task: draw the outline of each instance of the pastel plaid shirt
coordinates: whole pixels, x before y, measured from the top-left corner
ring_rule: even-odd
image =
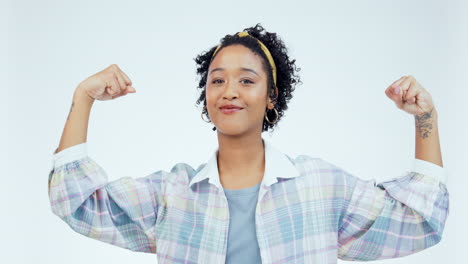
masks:
[[[413,167],[397,178],[377,184],[374,180],[363,180],[320,158],[302,155],[292,158],[278,150],[267,140],[263,139],[265,146],[265,172],[260,187],[255,213],[256,232],[262,263],[337,263],[337,259],[365,261],[405,256],[435,245],[440,241],[449,211],[449,197],[446,186],[446,172],[441,166],[414,158]],[[168,171],[160,170],[140,178],[125,177],[109,182],[105,170],[87,155],[86,141],[53,154],[52,167],[49,176],[49,194],[52,212],[63,220],[74,230],[82,235],[134,251],[157,254],[158,263],[225,263],[229,222],[229,209],[226,197],[219,179],[217,164],[217,147],[213,152],[211,158],[196,169],[185,163],[177,163]]]

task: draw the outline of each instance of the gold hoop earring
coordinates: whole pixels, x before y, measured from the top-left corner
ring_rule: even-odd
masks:
[[[277,108],[273,108],[273,109],[276,113],[276,120],[275,118],[274,122],[271,122],[268,118],[267,114],[268,110],[266,111],[265,112],[265,117],[268,123],[273,124],[277,123],[279,115],[277,110],[275,109]]]
[[[207,123],[211,123],[211,120],[207,121],[203,118],[203,112],[206,108],[206,105],[205,107],[204,105],[203,110],[201,114],[201,116],[202,120],[206,122]]]

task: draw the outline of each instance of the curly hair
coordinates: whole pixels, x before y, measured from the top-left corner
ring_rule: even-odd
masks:
[[[276,125],[288,108],[287,104],[291,98],[296,85],[302,83],[297,72],[301,70],[295,66],[296,60],[289,60],[288,51],[283,41],[278,37],[276,33],[267,32],[258,22],[254,27],[246,28],[243,30],[257,39],[246,37],[240,37],[236,34],[232,35],[227,35],[221,39],[221,48],[217,51],[216,56],[222,48],[232,45],[240,44],[248,48],[254,53],[261,57],[263,68],[267,74],[267,93],[278,113],[277,122],[271,124],[264,117],[262,129],[262,132],[267,131],[271,128],[273,130]],[[196,102],[198,106],[202,101],[204,106],[202,113],[209,117],[206,105],[206,85],[209,66],[214,58],[213,54],[217,47],[215,46],[203,52],[194,59],[197,65],[197,74],[201,77],[197,88],[202,90],[199,97]],[[275,85],[273,79],[271,66],[268,62],[267,58],[256,39],[260,40],[269,50],[275,62],[277,71],[276,87],[278,88],[278,96],[275,95]],[[275,120],[277,114],[273,111],[267,111],[268,120]],[[217,129],[214,126],[213,130]]]

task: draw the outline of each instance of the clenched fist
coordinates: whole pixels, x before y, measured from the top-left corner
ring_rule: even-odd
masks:
[[[77,89],[81,90],[94,99],[103,101],[107,100],[111,100],[127,94],[128,93],[134,93],[136,92],[135,88],[131,86],[133,84],[129,78],[116,64],[112,64],[103,70],[89,77],[83,81],[79,84]]]
[[[413,76],[409,75],[408,76],[404,76],[397,80],[385,90],[385,94],[394,101],[398,108],[410,114],[418,116],[431,112],[434,107],[433,101],[431,96],[428,91],[421,86],[416,80]]]

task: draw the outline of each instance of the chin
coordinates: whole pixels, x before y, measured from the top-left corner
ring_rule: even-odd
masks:
[[[220,133],[231,136],[241,135],[246,133],[247,132],[247,128],[244,126],[237,124],[221,124],[218,126],[216,126],[216,130]]]

